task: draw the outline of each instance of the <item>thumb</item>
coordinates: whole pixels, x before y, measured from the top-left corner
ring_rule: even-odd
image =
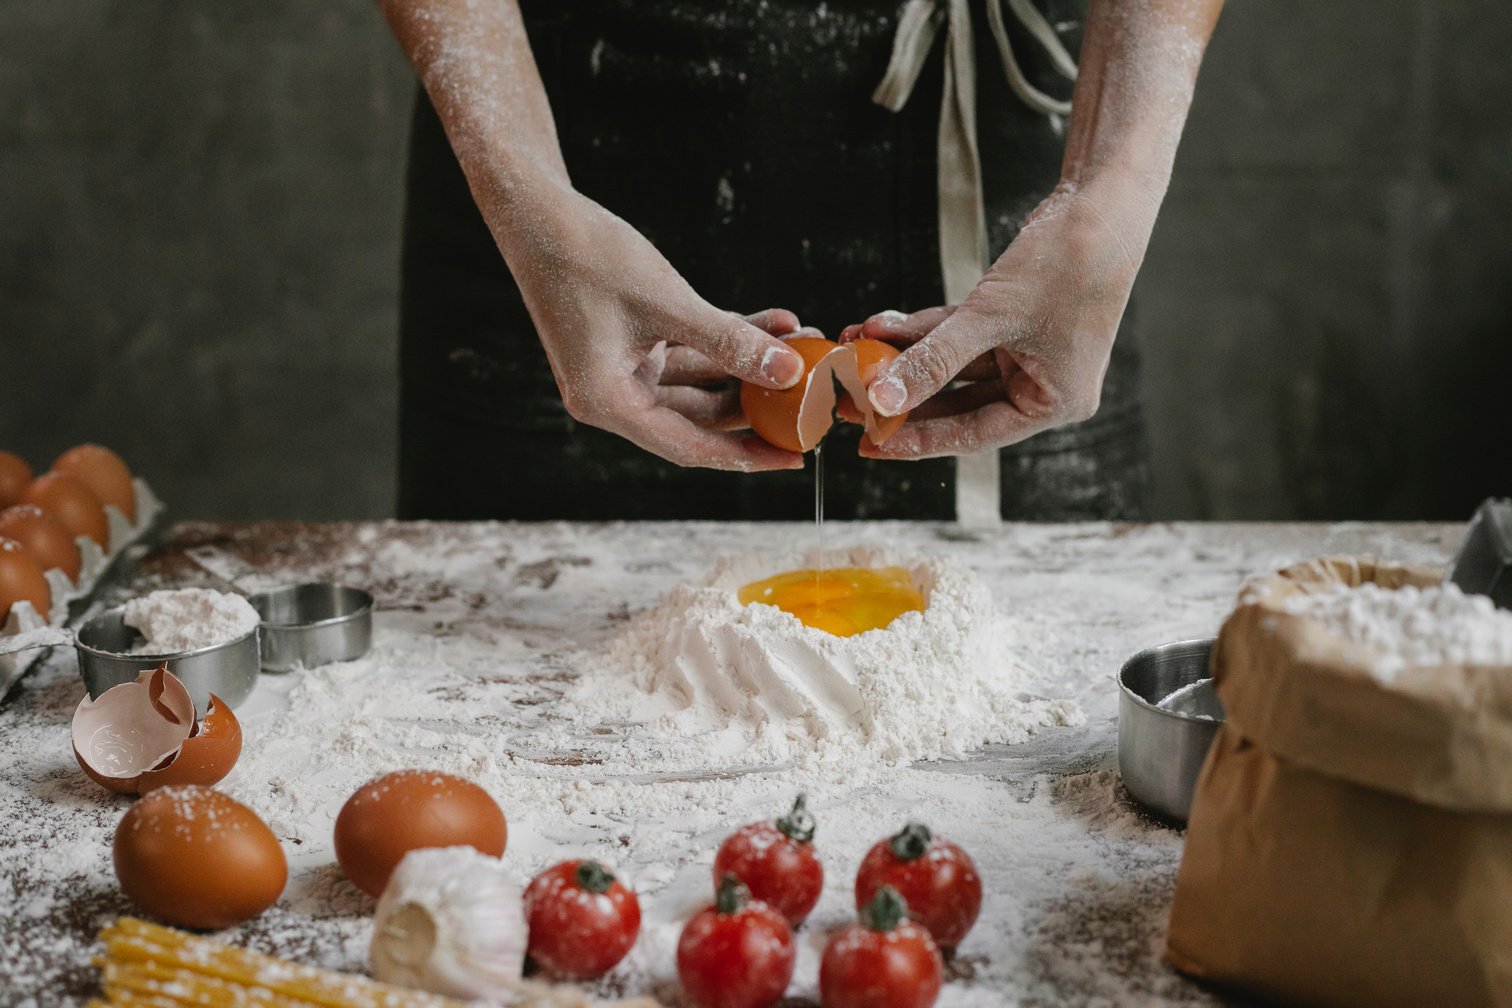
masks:
[[[740,318],[711,309],[709,314],[694,322],[680,342],[701,352],[734,377],[746,382],[770,389],[786,389],[797,383],[804,371],[804,359],[780,340]]]
[[[942,390],[968,365],[998,342],[996,328],[986,320],[969,317],[958,311],[901,354],[875,378],[868,388],[868,397],[874,409],[885,416],[893,416],[912,410]]]

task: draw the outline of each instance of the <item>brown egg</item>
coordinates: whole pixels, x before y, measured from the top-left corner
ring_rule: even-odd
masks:
[[[13,604],[23,600],[29,601],[37,612],[45,621],[48,617],[51,605],[51,591],[44,575],[42,566],[20,543],[12,539],[0,538],[0,625],[7,618]]]
[[[162,787],[141,798],[126,812],[114,836],[114,868],[122,891],[144,912],[181,927],[216,929],[232,926],[259,914],[277,900],[287,880],[287,862],[277,839],[267,825],[250,809],[218,791],[197,784]]]
[[[108,524],[103,507],[93,492],[77,477],[64,473],[48,473],[34,480],[23,495],[23,502],[35,504],[54,517],[75,536],[86,536],[105,548],[109,545]]]
[[[77,580],[81,566],[81,555],[74,537],[64,525],[34,504],[18,504],[0,511],[0,536],[10,538],[22,544],[44,568],[61,570],[71,580]]]
[[[87,696],[77,705],[71,726],[74,755],[85,775],[115,793],[144,794],[159,787],[181,784],[213,785],[225,777],[235,765],[242,747],[242,730],[230,708],[213,693],[203,721],[195,722],[195,708],[183,683],[167,669],[166,664],[142,672],[135,681],[116,685],[94,699]]]
[[[489,856],[501,857],[507,844],[507,824],[502,810],[484,789],[462,778],[434,771],[408,770],[387,774],[364,785],[346,802],[335,821],[334,838],[336,857],[345,874],[357,887],[375,898],[381,894],[394,868],[409,851],[420,848],[470,846]]]
[[[0,450],[0,508],[7,508],[21,501],[23,494],[32,481],[34,475],[29,465],[16,454]]]
[[[103,505],[115,505],[132,523],[136,520],[135,493],[131,473],[120,457],[108,448],[92,444],[82,444],[62,454],[53,464],[52,471],[69,473],[77,478],[91,490]]]

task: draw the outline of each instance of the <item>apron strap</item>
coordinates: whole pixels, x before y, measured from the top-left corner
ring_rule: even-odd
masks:
[[[908,0],[900,15],[888,66],[872,100],[893,112],[900,111],[910,97],[943,22],[946,28],[945,73],[937,142],[937,186],[939,249],[944,293],[947,303],[957,304],[979,283],[987,264],[988,249],[981,163],[976,129],[974,44],[969,0]],[[1000,523],[999,455],[994,451],[957,458],[957,518],[963,526],[978,527]],[[1002,0],[986,0],[988,20],[1009,85],[1020,100],[1039,114],[1069,115],[1070,102],[1057,100],[1034,87],[1023,74],[1011,47],[1002,12]],[[1030,0],[1006,0],[1016,19],[1044,49],[1059,73],[1072,81],[1078,68],[1049,23]]]

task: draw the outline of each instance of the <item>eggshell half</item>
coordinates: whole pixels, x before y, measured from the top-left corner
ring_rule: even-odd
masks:
[[[136,681],[115,686],[93,700],[86,696],[76,709],[71,728],[74,754],[85,775],[115,793],[140,794],[171,784],[212,784],[224,778],[234,766],[242,748],[242,732],[228,705],[213,695],[203,723],[195,724],[193,703],[181,681],[167,671],[166,664],[143,672]]]
[[[881,340],[856,339],[840,348],[848,353],[836,354],[833,358],[833,370],[836,377],[862,415],[866,433],[873,444],[880,445],[893,436],[907,419],[907,413],[889,417],[880,415],[872,407],[866,391],[879,371],[899,355],[899,350]]]
[[[845,349],[830,341],[817,336],[790,336],[783,341],[804,358],[805,372],[798,382],[789,389],[773,390],[746,383],[741,387],[741,405],[747,421],[755,433],[777,447],[796,452],[807,452],[817,445],[832,426],[836,397],[833,379],[833,356]]]
[[[177,754],[159,768],[142,772],[138,782],[138,793],[143,794],[160,787],[181,784],[213,785],[226,777],[234,767],[242,749],[242,730],[230,707],[212,693],[206,715],[181,745]]]

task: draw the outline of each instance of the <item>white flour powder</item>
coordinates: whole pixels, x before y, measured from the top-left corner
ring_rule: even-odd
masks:
[[[1074,703],[1025,695],[1028,674],[984,584],[966,567],[944,558],[908,565],[880,550],[861,549],[825,557],[827,566],[906,566],[928,603],[924,612],[906,612],[885,628],[843,638],[807,626],[775,606],[739,604],[736,593],[741,585],[774,572],[772,556],[750,556],[722,562],[702,586],[677,588],[610,645],[604,669],[581,680],[572,694],[574,717],[587,724],[634,717],[661,742],[691,740],[700,751],[688,753],[695,766],[718,766],[722,754],[739,749],[743,762],[870,764],[962,757],[988,742],[1021,742],[1037,727],[1080,724],[1084,718]]]
[[[133,648],[131,654],[164,655],[196,650],[230,642],[252,631],[260,622],[258,613],[246,599],[238,595],[200,588],[156,591],[125,603],[124,622],[142,634],[143,640]]]
[[[1467,594],[1451,583],[1419,589],[1409,586],[1393,590],[1369,583],[1356,587],[1341,587],[1327,591],[1290,597],[1282,603],[1287,612],[1317,620],[1337,636],[1375,652],[1374,673],[1387,681],[1407,668],[1446,665],[1512,665],[1512,612],[1497,609],[1487,596]]]
[[[587,856],[612,864],[641,895],[643,934],[629,958],[593,989],[600,993],[651,994],[671,1008],[687,1008],[675,976],[675,945],[683,921],[710,898],[712,854],[736,825],[778,814],[803,789],[817,815],[826,889],[799,937],[794,1003],[814,1004],[824,938],[855,919],[852,880],[867,846],[917,818],[969,850],[988,889],[980,920],[953,960],[937,1008],[1000,1008],[1004,1005],[1212,1005],[1212,996],[1162,965],[1159,950],[1181,845],[1178,833],[1141,818],[1123,795],[1113,764],[1116,668],[1126,656],[1151,643],[1210,634],[1228,610],[1241,577],[1323,553],[1388,554],[1413,563],[1442,563],[1459,530],[1289,527],[1017,526],[965,541],[926,523],[845,523],[847,542],[886,543],[907,556],[936,556],[935,606],[953,594],[990,637],[919,628],[893,649],[863,635],[841,645],[874,712],[871,725],[821,712],[761,723],[760,705],[732,714],[699,701],[683,709],[670,687],[649,695],[630,682],[653,668],[632,642],[672,631],[674,599],[709,615],[709,558],[800,538],[809,529],[777,524],[482,524],[325,526],[285,530],[271,552],[266,528],[179,527],[173,550],[207,540],[230,552],[211,576],[271,584],[316,580],[363,584],[379,596],[372,650],[360,660],[263,678],[237,712],[245,735],[241,760],[219,788],[255,809],[280,839],[291,869],[284,896],[262,916],[219,936],[232,943],[338,969],[364,970],[374,903],[344,879],[332,855],[333,818],[358,785],[389,770],[420,766],[463,775],[487,789],[507,812],[510,836],[504,865],[518,884],[560,859]],[[68,723],[83,691],[71,656],[60,649],[0,709],[0,959],[0,1000],[24,1008],[81,1005],[98,990],[93,930],[132,907],[114,884],[111,835],[129,803],[84,778],[71,754]],[[950,751],[972,736],[1015,740],[1056,716],[1057,704],[1018,700],[1018,691],[1072,698],[1089,713],[1086,726],[1033,732],[1023,746],[989,746],[964,761],[890,765],[898,751]],[[133,590],[183,585],[181,566],[147,564]],[[726,610],[737,620],[776,621],[801,638],[784,615]],[[974,652],[992,659],[974,668],[933,658]],[[911,717],[949,726],[956,737],[940,742]],[[960,687],[969,708],[951,710],[949,690]],[[258,556],[255,578],[240,568],[245,554]],[[693,721],[713,726],[703,733],[681,733]],[[770,557],[763,576],[792,558]]]

